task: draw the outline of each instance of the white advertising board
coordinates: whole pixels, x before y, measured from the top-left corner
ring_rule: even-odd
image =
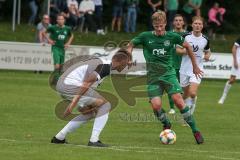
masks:
[[[0,69],[25,70],[30,70],[53,71],[53,62],[51,52],[51,46],[47,45],[43,46],[41,44],[33,43],[6,42],[0,42]],[[225,79],[229,78],[231,72],[230,72],[232,65],[232,55],[229,53],[212,53],[211,59],[214,59],[214,61],[208,62],[204,62],[204,78],[210,78]],[[113,54],[116,50],[109,51],[105,51],[103,47],[85,46],[73,46],[75,45],[69,47],[66,51],[66,60],[81,55],[93,55],[101,57],[105,61],[110,61]],[[130,74],[145,74],[146,72],[144,63],[145,63],[144,57],[141,49],[134,49],[133,54],[133,60],[135,63],[137,65],[130,70]]]

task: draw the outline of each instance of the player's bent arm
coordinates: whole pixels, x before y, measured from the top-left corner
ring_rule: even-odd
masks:
[[[75,95],[72,101],[67,108],[64,113],[64,117],[68,116],[76,106],[78,102],[82,95],[86,94],[85,93],[90,87],[95,81],[96,83],[97,77],[97,75],[93,73],[91,75],[90,74],[88,78],[86,78],[86,79],[81,86],[80,85],[79,92],[78,91],[77,95]]]
[[[185,41],[182,46],[186,49],[187,53],[190,58],[192,62],[193,67],[197,66],[196,60],[194,54],[192,50],[192,47],[189,45],[190,44]]]
[[[66,44],[64,45],[67,47],[71,44],[74,38],[74,36],[72,32],[71,35]]]
[[[200,79],[203,75],[203,71],[200,70],[196,62],[196,60],[194,54],[192,50],[192,47],[188,44],[190,43],[184,42],[183,45],[184,48],[186,48],[188,55],[191,60],[193,68],[193,72],[196,76],[197,78],[199,77]]]
[[[179,46],[176,46],[176,53],[180,55],[184,55],[187,54],[186,49]]]
[[[237,49],[237,46],[235,45],[233,45],[232,50],[233,60],[234,66],[237,70],[238,66],[236,54],[237,52],[236,53]]]
[[[205,61],[209,61],[210,60],[211,52],[210,50],[206,51],[204,53],[204,59]]]
[[[46,38],[49,44],[54,45],[56,43],[51,39],[49,37],[48,35],[47,37],[47,33],[49,32],[45,31],[43,32],[42,33],[42,38]]]

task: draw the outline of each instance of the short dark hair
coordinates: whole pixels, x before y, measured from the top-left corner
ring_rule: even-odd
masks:
[[[175,14],[174,18],[178,17],[182,17],[184,19],[183,15],[179,14]]]
[[[61,13],[60,12],[57,16],[57,18],[61,16],[65,19],[64,15]]]
[[[125,49],[122,48],[118,50],[112,58],[113,59],[114,59],[118,61],[127,60],[132,60],[132,57],[130,53]]]

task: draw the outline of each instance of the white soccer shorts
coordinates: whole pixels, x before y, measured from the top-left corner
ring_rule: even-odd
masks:
[[[182,87],[186,87],[190,85],[192,83],[200,84],[201,82],[201,78],[196,78],[196,76],[194,74],[190,76],[189,75],[181,74],[180,72],[180,86]]]
[[[238,63],[239,67],[238,69],[236,69],[233,64],[231,71],[231,75],[235,76],[237,76],[235,77],[240,76],[240,64],[239,65]]]

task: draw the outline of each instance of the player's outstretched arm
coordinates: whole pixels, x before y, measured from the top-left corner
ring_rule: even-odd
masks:
[[[196,62],[196,60],[194,54],[192,50],[192,47],[186,42],[184,42],[183,45],[184,48],[186,48],[189,58],[190,57],[192,64],[193,68],[193,72],[196,76],[197,78],[201,78],[203,75],[203,71],[200,70]]]
[[[79,91],[74,97],[72,101],[66,109],[64,113],[64,117],[66,117],[71,114],[72,111],[76,106],[78,102],[82,95],[86,94],[85,93],[90,87],[95,81],[96,83],[97,77],[97,75],[93,73],[91,75],[90,74],[88,78],[86,78],[86,79],[81,86],[80,85]]]
[[[67,43],[65,43],[64,47],[67,48],[69,47],[72,42],[74,38],[74,36],[72,32],[71,35],[68,40]]]
[[[132,53],[134,46],[132,42],[130,41],[127,46],[126,49],[129,55],[129,57],[131,57],[129,60],[128,65],[128,67],[129,69],[132,65]]]
[[[126,49],[130,55],[131,56],[132,56],[132,52],[134,47],[133,43],[130,41],[127,45]]]

